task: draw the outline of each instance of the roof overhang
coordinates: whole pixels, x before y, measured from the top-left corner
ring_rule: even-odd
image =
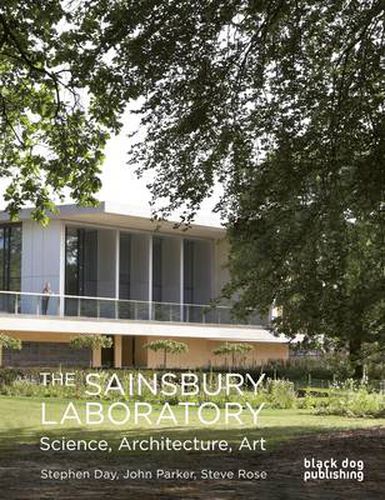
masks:
[[[57,205],[58,213],[49,215],[54,220],[58,219],[81,224],[90,224],[130,230],[158,231],[161,233],[174,234],[217,239],[223,238],[226,232],[224,227],[220,227],[217,223],[210,219],[209,215],[204,218],[200,218],[201,224],[191,224],[188,228],[178,225],[178,221],[156,221],[152,220],[150,211],[136,207],[103,201],[97,207],[81,207],[75,204],[61,205]],[[28,208],[21,211],[19,215],[20,220],[30,220],[32,209]],[[1,219],[4,221],[10,220],[8,214],[4,211],[1,215]]]
[[[187,323],[179,323],[147,321],[143,322],[126,320],[122,321],[78,319],[58,319],[54,317],[37,318],[33,316],[18,317],[5,315],[0,317],[1,328],[6,331],[33,332],[69,333],[74,334],[94,334],[136,336],[178,337],[225,341],[284,344],[289,343],[285,337],[277,337],[262,327],[237,326],[229,325],[218,325]]]

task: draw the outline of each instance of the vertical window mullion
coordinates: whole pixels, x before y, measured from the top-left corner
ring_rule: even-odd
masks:
[[[3,243],[2,256],[2,264],[1,262],[2,268],[2,280],[1,287],[2,285],[2,290],[6,290],[6,245],[5,241],[6,233],[5,227],[2,227],[1,230],[3,234],[3,238],[2,239]]]
[[[10,244],[11,239],[10,238],[10,228],[8,225],[6,228],[6,239],[5,237],[6,243],[6,290],[10,290],[10,263],[11,259]]]
[[[77,264],[77,268],[78,280],[77,287],[78,295],[84,296],[84,229],[78,229],[78,240],[77,242],[78,246],[77,257],[78,255]]]

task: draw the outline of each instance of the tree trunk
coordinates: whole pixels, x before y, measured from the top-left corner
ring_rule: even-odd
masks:
[[[350,359],[354,366],[354,378],[358,380],[362,380],[364,373],[363,360],[362,362],[361,354],[362,342],[361,338],[352,338],[349,342],[349,355]]]
[[[167,352],[165,348],[164,351],[164,358],[163,367],[166,368],[167,366]]]

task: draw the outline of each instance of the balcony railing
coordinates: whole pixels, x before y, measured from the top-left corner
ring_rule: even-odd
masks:
[[[93,318],[100,319],[129,320],[140,320],[215,324],[242,325],[261,325],[266,324],[266,320],[261,319],[258,315],[252,314],[244,321],[234,318],[230,307],[218,305],[185,304],[166,302],[154,302],[135,300],[124,300],[112,298],[33,293],[0,291],[0,314],[23,315],[29,315],[43,317]]]

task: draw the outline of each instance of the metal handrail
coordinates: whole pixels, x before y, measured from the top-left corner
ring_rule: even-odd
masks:
[[[151,304],[167,305],[178,306],[197,307],[217,309],[225,309],[229,310],[233,309],[229,306],[210,304],[191,303],[169,302],[146,301],[141,299],[122,299],[118,297],[90,296],[73,295],[50,293],[46,293],[10,291],[0,290],[0,294],[36,296],[37,297],[51,297],[75,299],[82,299],[100,301],[104,301],[117,302],[115,301],[130,303],[134,304],[140,303],[148,305]]]
[[[98,297],[27,292],[9,291],[0,291],[0,299],[8,296],[10,300],[0,302],[0,312],[17,315],[29,315],[59,317],[82,317],[105,318],[120,320],[128,319],[158,321],[164,321],[185,323],[220,324],[224,325],[239,324],[259,325],[267,323],[257,315],[250,316],[246,322],[236,320],[231,314],[232,308],[228,306],[214,304],[196,304],[186,303],[149,301],[130,299],[123,299],[108,297]],[[127,309],[123,308],[125,304],[131,306]]]

